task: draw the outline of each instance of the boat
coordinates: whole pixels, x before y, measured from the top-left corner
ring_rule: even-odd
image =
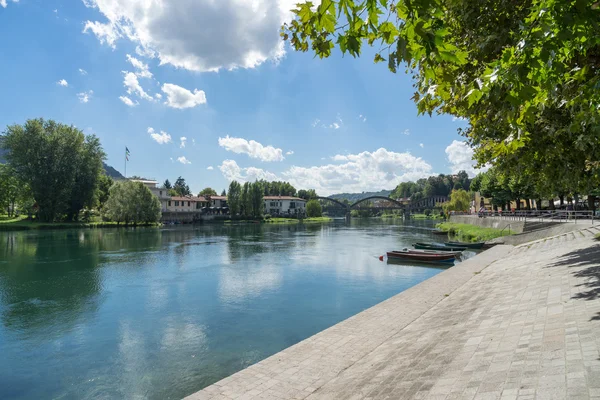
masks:
[[[482,249],[485,244],[484,242],[471,243],[459,242],[450,241],[443,244],[446,246],[448,246],[452,247],[456,246],[465,247],[469,249]]]
[[[405,250],[387,252],[388,259],[401,259],[413,261],[428,262],[435,262],[452,263],[455,261],[456,255],[451,252],[442,253],[436,252],[417,252],[413,250],[403,249]]]
[[[449,233],[444,231],[438,230],[434,230],[430,232],[432,232],[432,234],[437,235],[445,235],[447,236],[448,234]]]
[[[446,246],[445,244],[433,243],[426,243],[418,242],[412,245],[416,249],[430,250],[447,251],[463,251],[467,249],[467,247],[461,246]]]

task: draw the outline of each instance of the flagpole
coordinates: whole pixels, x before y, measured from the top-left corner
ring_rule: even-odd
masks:
[[[127,150],[125,153],[125,167],[124,169],[125,175],[124,174],[125,178],[127,178],[127,174],[126,170],[127,164]]]

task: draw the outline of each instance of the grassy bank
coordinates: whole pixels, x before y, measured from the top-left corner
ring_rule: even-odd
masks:
[[[598,240],[600,240],[600,233],[599,233],[595,235],[595,238]]]
[[[112,228],[132,226],[134,225],[126,225],[122,223],[119,224],[115,222],[73,222],[49,223],[27,220],[25,216],[21,216],[13,219],[0,219],[0,231],[34,230],[63,229],[90,228],[106,228],[110,227]],[[161,224],[153,223],[151,224],[139,224],[136,226],[159,226]]]
[[[432,214],[428,216],[425,214],[412,214],[411,213],[410,218],[415,219],[442,219],[445,217],[438,215],[440,214]]]
[[[499,237],[509,235],[508,230],[502,231],[500,229],[483,227],[473,225],[456,223],[445,222],[436,225],[438,229],[449,233],[457,237],[462,241],[469,242],[487,241]]]
[[[314,217],[312,218],[306,218],[302,220],[291,218],[271,218],[260,220],[229,220],[224,222],[227,224],[234,224],[239,223],[243,224],[248,223],[256,223],[279,224],[288,224],[309,223],[321,223],[330,222],[334,219],[327,217]]]

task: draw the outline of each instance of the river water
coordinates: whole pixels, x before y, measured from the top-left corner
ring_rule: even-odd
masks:
[[[435,239],[426,231],[434,225],[427,221],[356,221],[348,225],[342,222],[320,225],[213,225],[164,229],[152,228],[0,232],[0,399],[66,399],[119,398],[179,399],[269,356],[392,296],[442,271],[424,266],[389,265],[377,259],[386,251],[406,247],[415,241]]]

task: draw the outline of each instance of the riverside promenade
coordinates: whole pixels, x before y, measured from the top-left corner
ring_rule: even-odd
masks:
[[[577,399],[600,398],[600,243],[592,237],[600,231],[597,226],[518,246],[497,246],[483,253],[254,365],[191,395],[187,399],[515,399]]]

